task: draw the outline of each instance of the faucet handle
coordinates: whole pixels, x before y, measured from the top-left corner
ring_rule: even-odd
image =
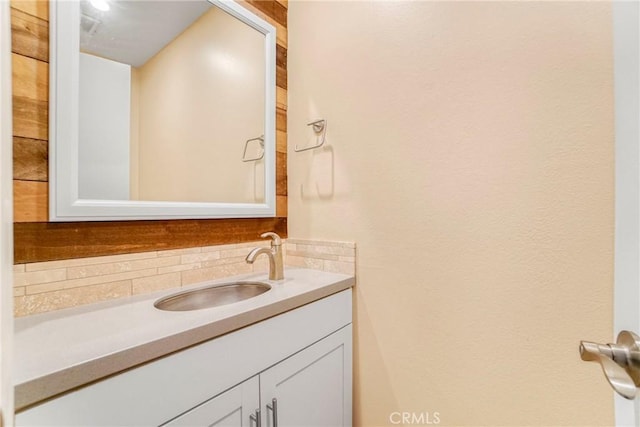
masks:
[[[281,244],[281,239],[279,235],[274,232],[265,232],[259,237],[263,238],[272,237],[271,246],[280,246]]]

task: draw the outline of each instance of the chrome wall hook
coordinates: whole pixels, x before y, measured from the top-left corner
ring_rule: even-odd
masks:
[[[299,148],[297,144],[294,149],[295,152],[300,152],[309,150],[321,147],[325,143],[327,123],[326,119],[320,119],[314,121],[307,124],[307,126],[311,126],[316,135],[320,135],[320,141],[318,144],[302,148]]]

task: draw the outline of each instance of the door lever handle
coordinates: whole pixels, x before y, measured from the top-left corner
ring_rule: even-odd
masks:
[[[626,331],[621,331],[618,336],[615,344],[600,344],[581,340],[579,348],[581,359],[585,361],[594,361],[600,364],[607,380],[613,389],[619,394],[627,399],[633,400],[637,393],[637,387],[640,386],[640,338],[632,332]]]

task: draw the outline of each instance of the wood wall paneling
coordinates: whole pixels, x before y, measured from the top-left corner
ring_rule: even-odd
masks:
[[[287,90],[279,87],[277,87],[276,94],[276,102],[277,108],[287,111]]]
[[[284,47],[280,45],[276,45],[276,65],[280,67],[287,68],[287,49]]]
[[[14,198],[14,218],[18,218],[24,222],[40,222],[48,220],[48,200],[47,196],[48,190],[48,182],[14,180],[13,184]],[[14,246],[18,245],[14,241]]]
[[[10,7],[14,9],[18,10],[35,17],[39,18],[48,22],[49,18],[49,0],[10,0]]]
[[[278,131],[287,132],[287,111],[279,108],[276,108],[276,130]]]
[[[287,8],[281,4],[276,1],[254,0],[247,0],[247,2],[259,10],[267,16],[272,19],[279,24],[286,27],[287,25]]]
[[[15,224],[14,231],[16,240],[22,243],[15,248],[15,263],[22,263],[120,254],[224,244],[260,240],[260,234],[267,230],[272,230],[285,237],[287,232],[287,218],[190,220],[134,221],[81,223],[77,222],[59,223],[36,222]]]
[[[276,195],[287,196],[287,176],[286,172],[287,162],[287,153],[276,152]]]
[[[115,254],[240,242],[256,240],[263,231],[273,230],[286,237],[287,233],[286,149],[287,139],[287,0],[250,0],[240,3],[276,27],[277,35],[276,103],[277,151],[276,218],[152,221],[94,222],[48,223],[48,121],[49,1],[31,0],[18,1],[12,0],[11,8],[13,83],[14,177],[14,222],[15,263],[20,263]]]
[[[278,22],[275,18],[264,12],[270,7],[265,4],[272,3],[278,3],[273,0],[239,0],[239,3],[258,16],[264,19],[276,28],[277,32],[276,34],[277,44],[287,49],[288,37],[286,19],[286,7],[280,3],[278,13],[281,15],[279,19],[283,20],[281,8],[284,8],[284,17],[285,23]]]
[[[19,97],[12,97],[13,107],[13,135],[22,137],[46,140],[48,140],[48,102]]]
[[[13,137],[13,180],[39,181],[48,182],[48,141],[42,140],[18,137]]]
[[[19,10],[12,8],[11,13],[12,47],[12,51],[28,57],[47,62],[49,61],[49,47],[47,42],[49,29],[48,22],[42,19]]]
[[[283,195],[277,195],[276,198],[276,217],[279,218],[287,218],[288,216],[288,205],[287,196]]]
[[[287,72],[284,68],[277,66],[276,69],[276,80],[278,87],[280,87],[284,89],[287,89]]]
[[[283,131],[276,131],[276,151],[282,153],[287,153],[287,133]]]
[[[47,102],[49,85],[48,82],[48,76],[49,70],[47,62],[42,61],[25,56],[16,53],[12,53],[13,97],[18,97]]]

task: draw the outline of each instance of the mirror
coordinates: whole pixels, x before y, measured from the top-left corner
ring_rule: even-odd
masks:
[[[52,221],[195,218],[262,217],[275,215],[275,28],[237,4],[228,1],[104,0],[83,0],[79,2],[56,2],[52,4],[51,77],[50,196],[50,216]]]

